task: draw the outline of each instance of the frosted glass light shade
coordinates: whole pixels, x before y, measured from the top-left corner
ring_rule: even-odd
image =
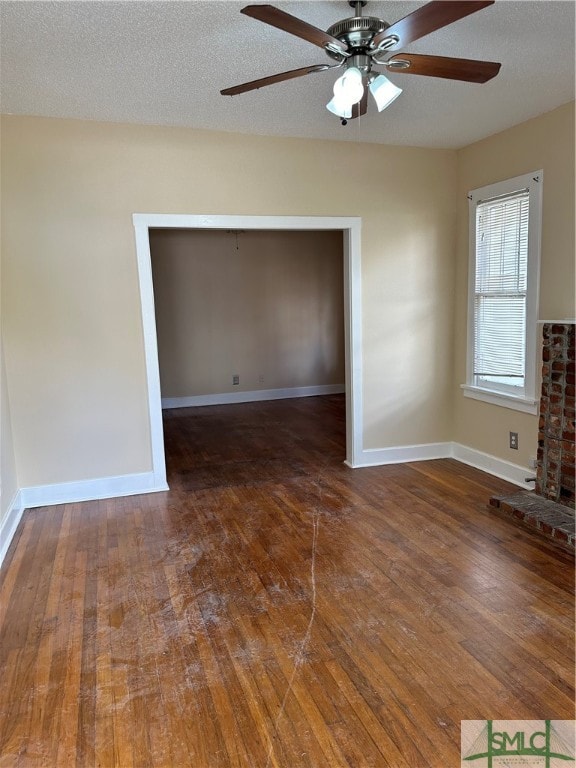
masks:
[[[325,106],[329,111],[341,118],[348,119],[352,117],[352,105],[344,103],[340,101],[335,97]]]
[[[383,75],[378,75],[370,84],[369,88],[376,102],[379,113],[387,107],[402,93],[402,90],[395,85]]]
[[[360,101],[364,93],[364,87],[362,74],[358,68],[351,67],[346,70],[342,76],[337,79],[334,85],[334,98],[326,105],[328,110],[339,117],[344,118],[351,118],[352,114],[352,106]]]
[[[361,71],[355,67],[349,67],[344,73],[336,82],[334,86],[334,96],[342,100],[351,105],[357,103],[361,100],[364,93],[364,85]]]

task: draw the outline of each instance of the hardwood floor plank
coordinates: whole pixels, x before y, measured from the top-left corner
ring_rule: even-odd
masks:
[[[152,765],[171,765],[188,758],[188,751],[181,737],[179,724],[187,711],[182,687],[174,676],[172,666],[177,639],[172,631],[173,617],[169,589],[164,577],[162,565],[164,558],[163,539],[156,536],[156,521],[138,504],[133,510],[134,523],[132,533],[122,525],[118,534],[118,543],[124,565],[125,588],[120,586],[119,593],[125,598],[124,614],[130,617],[130,622],[123,621],[120,631],[128,665],[140,668],[131,679],[133,686],[130,697],[142,700],[145,721],[148,732],[147,743],[150,753],[149,759]],[[124,500],[125,507],[132,506],[129,501]]]
[[[53,656],[58,647],[56,640],[56,628],[58,623],[59,609],[62,593],[66,591],[68,586],[65,582],[65,559],[69,551],[69,539],[71,531],[71,513],[69,509],[64,511],[61,521],[61,534],[58,538],[53,564],[52,576],[49,585],[43,622],[43,631],[39,643],[35,667],[36,673],[33,685],[37,702],[33,709],[30,731],[34,733],[43,733],[42,741],[45,745],[52,744],[52,748],[46,756],[47,762],[55,759],[58,744],[57,733],[51,717],[48,723],[47,713],[51,712],[52,706],[48,697],[52,689],[51,676],[51,667]]]
[[[21,746],[27,736],[15,734],[14,719],[19,715],[13,713],[11,700],[4,694],[0,711],[0,718],[2,727],[0,731],[0,768],[12,768],[18,765]],[[3,651],[2,684],[6,691],[13,691],[18,689],[18,649],[7,652]]]
[[[2,568],[0,572],[0,627],[4,627],[6,615],[10,605],[10,601],[12,596],[23,564],[27,558],[28,554],[28,548],[32,546],[31,541],[33,526],[32,521],[24,520],[19,526],[4,560]],[[26,579],[26,575],[20,578]]]
[[[77,710],[77,703],[81,694],[80,684],[81,674],[81,668],[78,659],[81,652],[83,633],[82,621],[83,617],[85,583],[87,575],[87,559],[86,552],[77,551],[75,561],[75,570],[72,587],[74,598],[69,617],[68,635],[66,645],[65,668],[62,684],[63,696],[60,704],[61,710],[61,722],[56,760],[56,764],[65,765],[73,765],[76,758],[76,748],[78,723]]]
[[[344,465],[345,425],[343,396],[167,411],[164,416],[170,492],[26,511],[0,577],[0,768],[351,768],[447,768],[460,762],[460,719],[574,719],[574,562],[566,552],[486,510],[489,497],[511,491],[507,483],[449,459],[353,470]]]
[[[328,671],[335,681],[347,700],[363,727],[377,747],[380,757],[380,763],[374,765],[382,764],[382,768],[410,768],[406,753],[402,752],[387,729],[377,716],[363,696],[357,684],[353,683],[346,671],[338,662],[333,660],[325,662]]]
[[[18,651],[13,662],[15,666],[14,682],[16,686],[9,691],[6,709],[2,708],[2,725],[7,724],[9,736],[6,750],[0,748],[0,754],[12,754],[15,765],[25,765],[29,755],[38,760],[49,760],[57,747],[57,736],[45,741],[40,732],[42,725],[42,709],[38,707],[35,684],[39,673],[37,657],[37,650],[46,632],[55,631],[57,639],[65,630],[66,622],[62,623],[61,633],[56,625],[44,622],[46,600],[54,570],[54,561],[57,537],[50,534],[51,522],[59,525],[61,518],[59,509],[53,509],[45,517],[33,514],[28,522],[33,528],[25,558],[19,574],[28,586],[26,590],[20,590],[17,583],[11,596],[10,607],[2,626],[0,648],[8,650],[16,647]],[[58,693],[51,685],[51,673],[47,690],[41,694],[40,701],[46,697],[44,705],[48,710],[58,698]],[[21,611],[26,618],[25,625],[14,625],[9,619],[12,610]],[[62,653],[58,639],[52,657],[57,663]],[[67,547],[66,558],[70,559],[75,556]],[[38,556],[44,548],[45,557]]]
[[[243,662],[243,667],[254,682],[253,688],[257,693],[262,721],[261,729],[266,738],[266,760],[260,763],[256,760],[254,765],[288,765],[293,755],[298,755],[298,764],[305,767],[318,765],[317,758],[322,754],[320,746],[313,731],[308,727],[302,710],[297,700],[292,696],[287,695],[289,683],[282,671],[272,647],[267,641],[267,637],[261,626],[267,619],[260,614],[249,619],[239,613],[233,606],[230,612],[234,620],[234,627],[239,630],[242,641],[235,657]]]

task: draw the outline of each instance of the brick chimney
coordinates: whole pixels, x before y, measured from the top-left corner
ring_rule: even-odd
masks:
[[[537,478],[535,492],[545,498],[574,509],[575,504],[575,323],[543,323],[542,385],[540,407],[537,464]]]

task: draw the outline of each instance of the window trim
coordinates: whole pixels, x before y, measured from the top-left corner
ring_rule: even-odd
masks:
[[[539,301],[541,237],[542,225],[542,203],[543,169],[472,190],[468,193],[469,207],[469,260],[467,314],[467,346],[466,383],[461,386],[464,396],[496,405],[535,414],[538,408],[536,396],[537,372],[538,307]],[[474,305],[476,258],[476,207],[479,202],[515,192],[527,188],[529,192],[528,256],[526,309],[525,385],[522,394],[514,394],[495,388],[483,387],[474,381]]]

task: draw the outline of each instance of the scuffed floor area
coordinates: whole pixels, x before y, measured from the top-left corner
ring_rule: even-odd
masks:
[[[1,768],[93,767],[106,768],[330,768],[369,766],[376,768],[446,768],[459,765],[461,719],[574,719],[573,559],[565,552],[486,511],[489,497],[514,491],[513,486],[451,460],[352,470],[344,465],[344,397],[328,397],[171,411],[164,413],[170,492],[26,511],[1,573],[0,764]]]

